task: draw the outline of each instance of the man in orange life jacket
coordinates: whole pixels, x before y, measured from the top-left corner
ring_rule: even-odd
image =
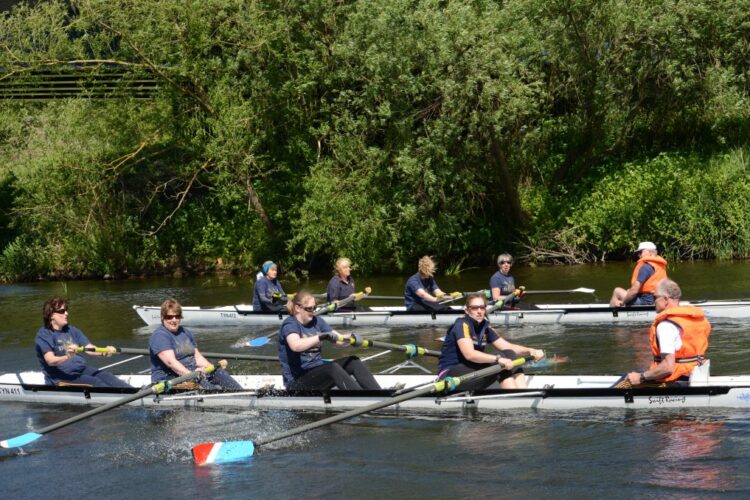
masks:
[[[664,279],[657,284],[655,295],[657,316],[650,329],[650,345],[654,360],[648,369],[642,372],[633,371],[627,374],[627,378],[634,386],[648,382],[667,383],[687,381],[693,369],[704,362],[704,356],[708,347],[708,340],[711,329],[702,309],[694,306],[680,306],[681,290],[675,281]]]
[[[626,290],[620,287],[614,289],[610,302],[610,307],[620,307],[634,305],[654,305],[654,291],[658,282],[667,277],[666,268],[667,264],[666,260],[659,256],[654,243],[647,241],[640,243],[636,251],[640,256],[632,274],[630,287]]]

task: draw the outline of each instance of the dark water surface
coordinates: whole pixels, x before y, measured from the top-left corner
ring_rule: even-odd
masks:
[[[750,493],[750,415],[741,410],[644,410],[509,411],[488,415],[467,414],[463,418],[379,416],[362,417],[270,445],[246,463],[208,467],[194,467],[189,448],[200,441],[250,439],[271,435],[319,419],[321,415],[286,412],[171,411],[119,408],[46,435],[19,453],[14,450],[0,450],[0,498],[295,498],[299,497],[414,498],[534,498],[595,496],[613,498],[747,498]],[[150,332],[132,310],[132,304],[153,305],[172,295],[186,305],[208,306],[250,302],[251,282],[245,278],[205,278],[0,285],[0,360],[3,372],[37,369],[33,348],[34,335],[41,323],[41,304],[52,294],[66,295],[71,301],[70,322],[83,330],[95,344],[145,348]],[[648,363],[647,326],[515,326],[503,330],[510,340],[570,357],[570,362],[554,368],[554,373],[592,375],[621,373]],[[559,302],[607,302],[613,286],[627,286],[630,269],[625,263],[590,266],[514,269],[517,283],[531,289],[596,288],[596,297],[583,295],[529,296],[530,301]],[[686,299],[750,298],[750,263],[685,263],[671,268],[671,276],[681,283]],[[714,324],[710,352],[713,374],[749,374],[750,337],[744,322]],[[0,407],[0,440],[16,436],[83,412],[82,407],[5,404]],[[193,329],[203,351],[231,351],[238,342],[274,330],[235,328]],[[438,350],[434,338],[445,333],[440,329],[370,328],[357,331],[380,340],[418,343]],[[458,277],[438,277],[443,291],[484,289],[492,269],[470,269]],[[401,295],[405,277],[356,278],[358,289],[370,284],[377,295]],[[280,372],[275,364],[232,362],[231,369],[238,373]],[[373,372],[400,362],[395,353],[371,361]],[[328,276],[303,284],[306,289],[323,292]],[[135,371],[148,367],[143,359],[112,370]],[[251,352],[274,355],[275,344]],[[283,281],[288,292],[303,285]],[[434,359],[422,363],[434,370]],[[333,356],[355,351],[330,351]]]

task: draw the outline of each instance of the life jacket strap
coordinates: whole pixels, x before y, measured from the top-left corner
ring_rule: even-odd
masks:
[[[684,358],[679,358],[674,361],[677,363],[688,363],[697,362],[702,365],[705,360],[705,356],[700,355],[692,357]],[[662,358],[659,356],[654,356],[653,359],[654,362],[658,363],[662,361]]]

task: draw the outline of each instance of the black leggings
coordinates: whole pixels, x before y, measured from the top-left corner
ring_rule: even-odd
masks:
[[[295,390],[307,389],[312,390],[326,390],[335,386],[343,390],[377,390],[381,388],[373,376],[357,356],[344,357],[311,369],[292,383],[288,388]]]
[[[77,376],[57,379],[56,382],[64,382],[68,383],[90,385],[94,387],[127,388],[133,387],[109,372],[90,366],[86,366],[82,372]],[[47,384],[54,385],[51,380]]]
[[[414,303],[408,311],[427,312],[436,312],[449,310],[450,306],[447,304],[443,304],[439,302],[433,302],[423,301],[423,304]]]

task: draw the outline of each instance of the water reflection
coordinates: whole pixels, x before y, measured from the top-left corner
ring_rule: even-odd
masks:
[[[710,421],[700,420],[682,413],[648,421],[650,435],[654,441],[652,456],[643,458],[650,464],[649,472],[644,480],[646,484],[669,488],[710,491],[730,491],[736,488],[734,473],[730,467],[720,460],[718,456],[722,440],[727,439],[727,431],[723,420]],[[639,425],[635,413],[624,423],[630,426]],[[640,422],[641,429],[645,423]]]

